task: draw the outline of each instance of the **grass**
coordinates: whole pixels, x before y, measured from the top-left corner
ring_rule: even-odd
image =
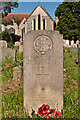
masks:
[[[2,108],[3,116],[1,117],[6,118],[25,118],[23,117],[27,118],[28,117],[27,114],[25,114],[23,106],[23,90],[21,90],[23,89],[19,90],[16,92],[12,92],[8,94],[10,95],[5,95],[4,93],[3,97],[2,102],[3,100],[3,106]]]
[[[66,71],[64,72],[65,76],[64,83],[64,105],[63,114],[63,118],[79,118],[79,111],[78,96],[78,73],[79,65],[75,62],[78,57],[78,51],[77,49],[75,53],[74,50],[74,49],[73,49],[68,48],[64,49],[64,67]]]
[[[8,59],[6,58],[2,63],[2,81],[4,85],[6,82],[9,82],[13,80],[13,68],[17,66],[23,66],[23,53],[19,53],[19,51],[17,51],[16,58],[16,62],[13,62],[12,59]],[[22,69],[23,69],[23,67],[21,67]],[[23,70],[22,70],[22,71],[23,71]]]
[[[64,76],[64,101],[63,114],[63,118],[78,118],[79,120],[79,111],[78,107],[79,109],[78,98],[78,73],[79,65],[75,62],[78,57],[78,52],[76,49],[75,51],[71,48],[64,48],[64,69],[65,67]],[[23,103],[23,81],[22,83],[21,81],[20,86],[19,85],[17,90],[16,88],[16,91],[3,92],[2,99],[3,108],[2,109],[2,117],[5,118],[13,118],[11,117],[18,118],[28,118],[28,115],[24,112]],[[17,53],[17,63],[15,62],[11,62],[13,61],[8,60],[4,62],[3,63],[3,67],[4,67],[9,64],[10,67],[9,68],[5,67],[7,68],[3,71],[2,70],[3,80],[4,85],[10,82],[9,81],[10,79],[11,84],[13,80],[12,81],[13,75],[13,67],[21,65],[22,67],[23,63],[23,60],[22,53]],[[6,91],[8,91],[7,88]],[[11,63],[11,67],[10,65]],[[16,82],[15,84],[17,84]],[[23,71],[23,68],[22,69]]]

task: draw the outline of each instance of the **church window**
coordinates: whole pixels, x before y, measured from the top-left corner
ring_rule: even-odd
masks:
[[[35,18],[34,20],[34,29],[35,31],[36,27],[35,24],[36,26],[35,22]]]
[[[23,35],[25,32],[25,28],[23,28],[22,31],[22,42],[23,40]]]
[[[38,30],[42,29],[40,27],[40,15],[38,15]]]
[[[14,33],[15,35],[15,29],[11,27],[9,30],[10,33]]]
[[[45,19],[43,19],[43,30],[45,30]]]

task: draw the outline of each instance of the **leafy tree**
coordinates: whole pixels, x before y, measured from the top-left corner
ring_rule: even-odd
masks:
[[[8,19],[2,19],[2,24],[6,25],[5,26],[9,25],[13,25],[13,20],[12,19],[6,20]]]
[[[58,6],[55,12],[55,16],[58,16],[59,20],[59,21],[56,27],[56,30],[59,30],[61,34],[63,34],[64,39],[66,39],[73,40],[71,39],[75,40],[73,41],[80,40],[80,1],[78,2],[64,2]]]
[[[21,36],[17,35],[13,34],[15,33],[10,33],[8,29],[4,29],[6,30],[2,32],[2,40],[4,40],[8,42],[9,43],[10,43],[14,44],[15,42],[20,40]]]
[[[20,19],[18,17],[13,16],[13,18],[15,22],[15,24],[16,22],[19,27]]]
[[[11,12],[11,10],[18,7],[18,2],[14,2],[13,1],[9,2],[1,2],[2,10],[2,15],[5,16],[3,15],[7,16],[9,12],[10,14]]]
[[[5,30],[6,31],[2,32],[2,40],[6,40],[4,41],[10,42],[11,41],[12,43],[12,38],[8,30],[9,29],[5,29]]]
[[[17,41],[20,41],[21,36],[17,35],[16,35],[13,33],[9,34],[11,35],[13,44]]]

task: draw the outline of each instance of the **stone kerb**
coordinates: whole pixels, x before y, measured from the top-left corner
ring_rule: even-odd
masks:
[[[36,111],[37,111],[38,107],[42,105],[43,104],[48,104],[53,108],[58,108],[60,111],[63,107],[63,40],[62,35],[58,34],[60,33],[56,31],[31,31],[24,35],[23,46],[24,49],[23,54],[23,62],[24,86],[24,106],[27,110],[28,108],[29,115],[32,111],[31,107],[32,108]]]

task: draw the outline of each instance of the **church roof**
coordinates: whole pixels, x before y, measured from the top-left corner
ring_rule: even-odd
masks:
[[[14,17],[17,18],[18,17],[20,21],[21,22],[25,17],[26,19],[31,15],[29,14],[8,14],[8,15],[3,18],[3,19],[7,19],[8,20]]]
[[[44,10],[42,11],[46,11],[44,12],[49,16],[51,20],[55,22],[51,16],[49,14],[45,8],[43,8],[39,3],[38,5],[32,12],[29,17],[30,17],[37,8],[39,6]]]

